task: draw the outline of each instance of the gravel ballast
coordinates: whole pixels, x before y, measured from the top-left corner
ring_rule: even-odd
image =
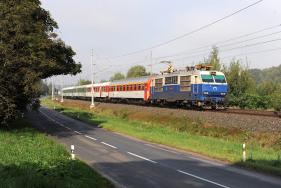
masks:
[[[131,105],[125,104],[99,102],[95,102],[96,107],[101,107],[113,109],[124,110],[130,110],[138,112],[142,112],[154,114],[164,114],[176,116],[183,116],[195,118],[200,118],[204,121],[208,121],[212,124],[215,125],[231,127],[238,127],[245,130],[252,132],[256,132],[265,131],[269,133],[276,133],[281,134],[281,118],[275,118],[259,116],[247,115],[229,114],[216,112],[200,111],[190,110],[186,109],[166,108],[147,106],[145,106],[130,104]],[[90,106],[91,102],[90,101],[78,100],[64,99],[65,102],[77,103],[81,104],[85,104]]]

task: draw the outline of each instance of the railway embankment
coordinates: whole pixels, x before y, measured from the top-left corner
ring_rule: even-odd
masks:
[[[138,110],[143,106],[131,105],[118,105],[107,103],[95,103],[97,108],[89,109],[89,101],[72,101],[64,100],[64,104],[59,101],[53,101],[49,99],[41,101],[52,109],[55,105],[57,111],[77,119],[77,113],[79,113],[79,119],[94,126],[98,126],[108,130],[125,134],[144,140],[191,152],[229,163],[281,176],[281,135],[277,133],[272,133],[264,131],[257,131],[253,132],[243,129],[238,126],[222,126],[216,125],[209,120],[205,120],[197,114],[192,117],[185,114],[186,113],[196,113],[193,111],[185,111],[184,114],[178,114],[185,110],[146,107],[142,108],[143,111]],[[243,162],[242,147],[242,143],[246,143],[247,158],[246,162]],[[160,113],[160,110],[170,110],[165,113]],[[136,108],[128,110],[125,106]],[[214,116],[217,113],[210,113],[210,116]],[[153,114],[148,110],[153,110]],[[225,116],[230,114],[221,114]]]
[[[209,111],[211,110],[200,111],[184,109],[172,108],[165,108],[150,106],[133,105],[114,103],[99,102],[95,102],[95,106],[99,107],[112,109],[125,110],[130,110],[138,112],[143,112],[158,115],[158,114],[171,115],[178,117],[187,116],[185,117],[198,118],[198,116],[201,120],[206,121],[212,125],[216,125],[233,128],[240,128],[243,130],[249,131],[250,133],[265,132],[272,134],[281,134],[281,118],[275,117],[276,118],[270,117],[265,116],[274,114],[274,112],[263,111],[259,111],[255,113],[257,115],[251,115],[252,110],[246,110],[239,114],[235,113],[221,113],[218,111]],[[92,103],[89,101],[65,99],[63,101],[67,102],[86,105],[90,105]],[[57,99],[60,101],[60,98]]]

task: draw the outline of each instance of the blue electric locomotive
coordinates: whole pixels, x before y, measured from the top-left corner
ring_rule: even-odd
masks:
[[[224,103],[228,101],[225,97],[227,93],[227,83],[224,75],[222,72],[210,70],[210,66],[200,65],[195,66],[197,67],[186,67],[184,70],[172,71],[168,69],[168,71],[161,71],[169,74],[156,76],[152,79],[150,87],[150,99],[151,103],[156,103],[160,105],[184,105],[188,107],[194,106],[201,107],[204,109],[224,109]]]

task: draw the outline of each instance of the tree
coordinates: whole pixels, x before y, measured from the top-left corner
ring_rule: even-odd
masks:
[[[257,85],[261,83],[262,82],[261,77],[262,70],[258,69],[254,68],[256,69],[249,69],[249,74],[250,72],[251,76],[254,80],[256,84]]]
[[[76,85],[76,86],[83,85],[91,84],[92,82],[89,80],[83,79],[78,80],[78,83]]]
[[[255,83],[253,79],[248,71],[248,62],[245,63],[247,64],[243,64],[243,62],[239,60],[235,61],[235,59],[232,59],[229,65],[223,65],[222,71],[225,75],[228,85],[228,93],[229,103],[230,105],[239,106],[243,105],[245,100],[247,96],[247,94],[255,94]]]
[[[213,66],[211,69],[211,70],[215,70],[220,71],[221,69],[220,59],[218,58],[219,50],[215,45],[213,47],[212,45],[212,50],[209,55],[208,58],[209,59],[204,59],[204,63],[207,64],[209,64]]]
[[[16,118],[18,114],[27,109],[29,105],[33,111],[39,109],[40,103],[38,97],[40,93],[38,85],[41,79],[45,79],[54,75],[69,74],[75,75],[81,72],[81,64],[74,61],[73,57],[75,54],[71,47],[66,45],[61,39],[57,38],[58,34],[54,33],[54,29],[58,29],[58,25],[51,16],[49,12],[42,8],[40,0],[23,0],[19,1],[11,0],[1,0],[0,5],[0,92],[0,123],[6,123]]]
[[[125,76],[120,72],[116,72],[118,73],[114,73],[116,74],[110,78],[110,81],[122,79],[125,79]]]
[[[40,94],[42,95],[46,95],[48,92],[48,88],[47,81],[46,79],[44,83],[42,79],[39,83]]]
[[[136,77],[147,76],[151,74],[147,73],[145,67],[140,65],[137,65],[132,67],[128,70],[127,75],[126,79],[127,78],[132,78]]]

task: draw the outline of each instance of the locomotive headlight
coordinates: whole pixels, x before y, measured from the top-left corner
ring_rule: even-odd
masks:
[[[225,95],[225,92],[222,92],[221,95]]]
[[[204,92],[204,94],[208,95],[210,93],[208,92]]]

